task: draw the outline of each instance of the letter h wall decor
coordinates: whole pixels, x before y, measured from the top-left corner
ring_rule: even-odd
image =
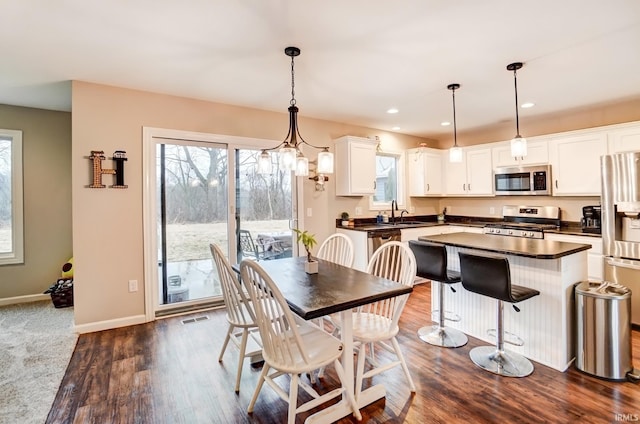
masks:
[[[124,183],[124,162],[127,161],[126,152],[121,150],[115,151],[111,159],[115,162],[115,169],[106,169],[102,167],[102,162],[105,158],[104,151],[96,151],[91,151],[91,155],[88,157],[92,162],[93,173],[92,178],[92,183],[87,187],[92,188],[104,188],[107,186],[102,183],[102,176],[105,174],[110,174],[115,176],[115,183],[109,187],[111,188],[125,189],[129,187]]]

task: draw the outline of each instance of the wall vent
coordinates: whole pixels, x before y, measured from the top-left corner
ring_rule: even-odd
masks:
[[[200,316],[198,317],[185,319],[180,322],[183,324],[189,324],[201,321],[205,321],[210,319],[209,318],[206,314],[205,316]]]

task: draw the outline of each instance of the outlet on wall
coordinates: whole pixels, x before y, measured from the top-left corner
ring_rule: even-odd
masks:
[[[495,213],[495,209],[494,207],[490,207],[489,209],[489,213],[490,215],[494,215]]]
[[[128,282],[128,286],[129,292],[137,292],[138,290],[138,281],[136,280],[129,280]]]
[[[356,207],[355,210],[355,215],[358,216],[362,215],[362,208],[360,207]]]

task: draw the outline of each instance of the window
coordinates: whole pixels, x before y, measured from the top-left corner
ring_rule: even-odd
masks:
[[[371,210],[387,209],[391,207],[392,200],[396,200],[400,205],[404,204],[404,155],[400,153],[378,152],[376,155],[376,187],[375,194],[371,196],[370,205]]]
[[[22,165],[22,131],[0,129],[0,265],[23,263],[24,256],[23,247],[23,206]]]

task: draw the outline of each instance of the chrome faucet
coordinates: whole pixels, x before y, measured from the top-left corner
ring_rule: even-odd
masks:
[[[410,213],[405,209],[404,208],[401,212],[400,217],[400,221],[402,224],[403,220],[403,215],[406,213]]]

